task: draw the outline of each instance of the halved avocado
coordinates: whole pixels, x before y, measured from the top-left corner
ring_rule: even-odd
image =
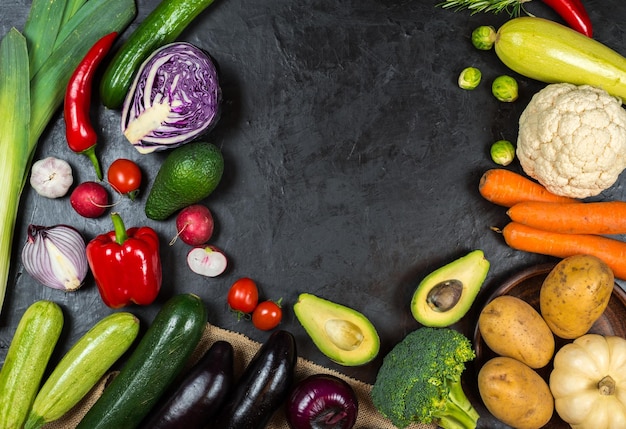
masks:
[[[345,366],[358,366],[369,362],[377,356],[380,346],[379,336],[373,324],[361,313],[353,309],[307,293],[299,294],[298,300],[294,305],[294,312],[299,321],[318,349],[333,361]]]
[[[444,327],[449,326],[457,322],[467,313],[475,299],[487,275],[490,265],[489,261],[485,258],[482,250],[474,250],[468,254],[434,271],[422,280],[414,293],[411,304],[411,310],[415,319],[424,326],[435,327]]]

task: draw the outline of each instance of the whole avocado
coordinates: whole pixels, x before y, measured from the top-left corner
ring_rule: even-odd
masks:
[[[211,143],[200,141],[196,141],[173,149],[161,166],[148,195],[145,207],[145,213],[148,218],[155,220],[165,220],[177,211],[185,207],[199,202],[209,196],[215,189],[221,180],[224,168],[224,161],[220,149]]]

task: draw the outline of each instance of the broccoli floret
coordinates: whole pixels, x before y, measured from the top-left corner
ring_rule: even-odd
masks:
[[[465,363],[475,358],[475,353],[468,338],[454,329],[422,327],[409,334],[386,355],[379,371],[371,392],[373,403],[380,413],[386,417],[399,428],[404,428],[413,422],[434,423],[445,429],[472,429],[476,427],[479,416],[464,392],[461,383],[461,375],[465,369]]]

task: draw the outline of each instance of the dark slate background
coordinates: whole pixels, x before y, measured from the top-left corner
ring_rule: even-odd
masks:
[[[141,166],[145,179],[142,195],[135,201],[114,197],[127,226],[150,225],[161,236],[164,279],[161,295],[152,306],[126,308],[140,318],[145,330],[164,301],[180,292],[195,292],[206,302],[211,323],[263,342],[270,333],[255,330],[249,321],[239,321],[228,310],[224,297],[233,281],[244,276],[255,278],[265,299],[283,299],[285,314],[281,327],[295,334],[300,356],[367,382],[373,382],[385,352],[418,326],[410,314],[409,303],[416,284],[430,272],[478,247],[492,263],[482,297],[520,270],[555,259],[513,251],[489,227],[506,225],[505,210],[483,200],[476,189],[482,172],[494,166],[488,154],[490,143],[503,138],[516,141],[518,115],[542,84],[510,72],[491,51],[478,51],[471,46],[470,33],[477,25],[501,25],[508,16],[457,12],[436,7],[437,1],[377,0],[349,1],[217,0],[179,37],[209,51],[219,64],[224,100],[221,121],[207,138],[223,150],[226,173],[217,190],[204,202],[214,213],[217,230],[211,242],[229,255],[230,269],[214,280],[193,274],[185,264],[188,247],[183,242],[167,245],[175,233],[174,218],[159,223],[145,218],[143,207],[148,190],[166,154],[139,155],[119,132],[120,112],[94,106],[93,120],[102,135],[97,151],[104,169],[119,157],[131,158]],[[69,222],[90,239],[113,228],[108,215],[95,220],[81,218],[70,207],[68,198],[48,200],[25,188],[15,235],[12,269],[6,299],[0,317],[0,361],[4,360],[15,328],[25,309],[36,300],[49,299],[61,304],[67,319],[56,359],[91,326],[111,310],[102,303],[91,276],[77,293],[64,293],[41,286],[23,270],[19,256],[28,224],[51,225]],[[303,291],[358,309],[374,323],[381,337],[381,355],[370,364],[352,368],[335,365],[317,350],[292,313],[292,305]],[[585,0],[598,40],[626,54],[626,6],[620,0]],[[65,143],[63,119],[59,111],[42,138],[35,159],[52,155],[68,160],[74,169],[75,183],[95,179],[88,159],[70,152]],[[31,3],[24,0],[4,0],[0,5],[0,35],[13,26],[22,29]],[[490,82],[505,72],[518,78],[521,99],[511,104],[499,103],[490,93]],[[483,71],[483,82],[475,91],[462,91],[455,82],[461,69],[472,64]],[[137,0],[138,15],[130,31],[157,5],[157,0]],[[543,3],[534,0],[525,8],[533,14],[560,21]],[[599,199],[624,199],[623,179]],[[474,310],[457,327],[471,336],[476,315]],[[497,427],[486,418],[481,420],[482,427]],[[522,171],[517,161],[508,168]]]

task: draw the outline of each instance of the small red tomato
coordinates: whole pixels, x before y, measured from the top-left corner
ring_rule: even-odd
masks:
[[[256,328],[264,331],[273,329],[278,326],[282,319],[282,310],[279,302],[269,301],[270,300],[259,303],[252,313],[252,323]]]
[[[258,303],[258,289],[256,284],[251,278],[244,277],[235,281],[228,292],[227,301],[230,308],[236,311],[247,314],[253,312]]]
[[[121,158],[114,161],[110,166],[107,173],[107,177],[108,181],[115,190],[121,194],[127,194],[133,199],[141,184],[142,176],[140,168],[134,161],[127,159]]]

